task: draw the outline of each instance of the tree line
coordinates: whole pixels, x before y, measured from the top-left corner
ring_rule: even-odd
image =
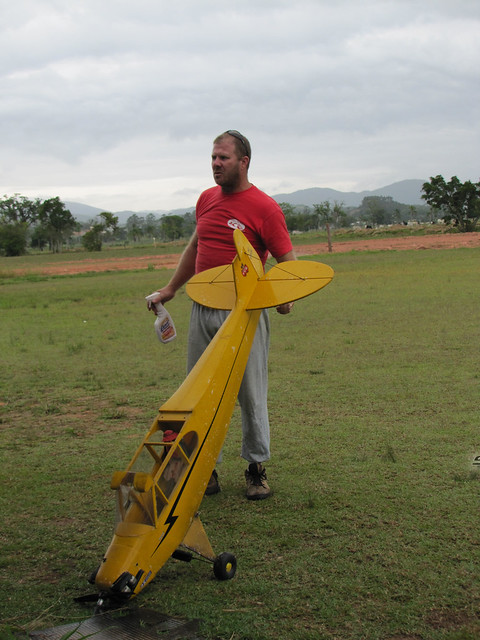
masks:
[[[23,255],[29,247],[42,250],[47,247],[53,253],[59,252],[77,234],[84,249],[91,251],[100,251],[104,242],[125,243],[142,241],[147,238],[151,241],[168,242],[190,237],[195,228],[195,211],[188,212],[183,215],[169,214],[158,217],[151,213],[144,216],[132,214],[123,226],[118,224],[118,217],[108,212],[103,212],[93,220],[83,224],[79,223],[58,197],[42,200],[31,200],[18,194],[0,199],[0,254],[7,256]],[[411,222],[433,222],[439,219],[462,232],[475,231],[480,217],[480,183],[462,182],[454,175],[448,183],[440,174],[424,183],[422,188],[425,205],[413,206],[395,202],[391,197],[371,196],[365,197],[359,207],[344,207],[343,203],[326,201],[312,206],[295,206],[288,203],[280,203],[290,233],[326,229],[330,239],[330,228],[344,228],[356,225],[376,227],[381,225],[404,224]]]
[[[147,238],[164,242],[190,237],[195,227],[195,216],[193,211],[182,216],[173,214],[157,217],[152,213],[144,217],[134,214],[129,217],[125,225],[119,225],[117,216],[109,212],[103,212],[90,221],[82,223],[77,220],[58,197],[45,200],[36,199],[32,200],[17,193],[13,196],[4,196],[0,201],[0,255],[9,256],[17,256],[25,254],[29,248],[37,250],[47,249],[53,253],[61,252],[66,245],[71,246],[79,242],[86,251],[101,251],[104,242],[120,244],[135,243]]]
[[[364,198],[360,206],[346,208],[343,203],[326,201],[312,206],[295,206],[288,203],[279,203],[285,215],[287,226],[290,232],[302,232],[326,228],[328,224],[332,228],[346,228],[354,226],[373,227],[395,224],[406,224],[411,221],[424,222],[432,222],[433,214],[429,206],[411,206],[396,202],[390,197],[370,196]]]

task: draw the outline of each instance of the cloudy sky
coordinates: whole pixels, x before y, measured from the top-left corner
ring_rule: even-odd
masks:
[[[200,191],[213,184],[210,168],[211,143],[215,135],[231,127],[242,131],[252,142],[251,180],[271,195],[311,187],[331,187],[342,191],[372,189],[408,178],[424,179],[439,174],[478,181],[480,174],[480,2],[473,0],[230,0],[221,3],[207,0],[0,0],[2,19],[0,25],[0,196],[15,194],[80,202],[108,210],[169,210],[194,205]]]

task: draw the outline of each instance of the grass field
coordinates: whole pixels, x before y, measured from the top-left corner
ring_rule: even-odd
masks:
[[[480,473],[472,461],[480,454],[479,249],[334,254],[318,257],[335,268],[335,280],[324,290],[298,303],[290,317],[271,313],[270,402],[273,456],[267,468],[274,497],[258,504],[243,499],[245,463],[238,456],[240,439],[239,414],[235,411],[219,473],[223,492],[202,503],[202,518],[215,550],[235,552],[239,563],[236,578],[223,584],[215,580],[208,564],[170,561],[131,606],[151,608],[172,615],[201,619],[203,636],[228,640],[473,640],[480,637],[479,506]],[[74,597],[91,591],[86,579],[103,555],[113,533],[114,497],[108,486],[112,472],[125,466],[159,407],[183,381],[190,300],[181,292],[169,306],[180,337],[168,346],[158,343],[142,297],[168,280],[169,271],[145,271],[38,279],[6,278],[0,288],[1,352],[0,638],[25,637],[28,631],[88,618],[92,611],[73,602]]]

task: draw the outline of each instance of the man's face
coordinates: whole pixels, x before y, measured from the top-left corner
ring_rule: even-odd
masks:
[[[221,142],[214,144],[212,154],[212,171],[215,182],[225,191],[229,192],[234,191],[241,184],[246,166],[245,159],[237,157],[234,141],[228,138],[224,138]]]

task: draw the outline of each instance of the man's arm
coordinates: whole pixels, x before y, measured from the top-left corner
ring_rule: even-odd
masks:
[[[178,289],[186,283],[195,273],[195,266],[197,251],[197,246],[198,240],[196,230],[192,236],[182,255],[175,271],[169,283],[157,291],[158,296],[148,302],[148,308],[154,310],[152,304],[159,302],[164,303],[172,299],[175,295]]]
[[[286,303],[276,307],[277,312],[283,315],[290,313],[295,303],[291,302],[290,303]],[[294,260],[296,259],[293,249],[277,259],[277,263],[279,263]]]
[[[287,261],[296,260],[295,252],[292,250],[282,256],[277,259],[277,263],[279,263]]]

